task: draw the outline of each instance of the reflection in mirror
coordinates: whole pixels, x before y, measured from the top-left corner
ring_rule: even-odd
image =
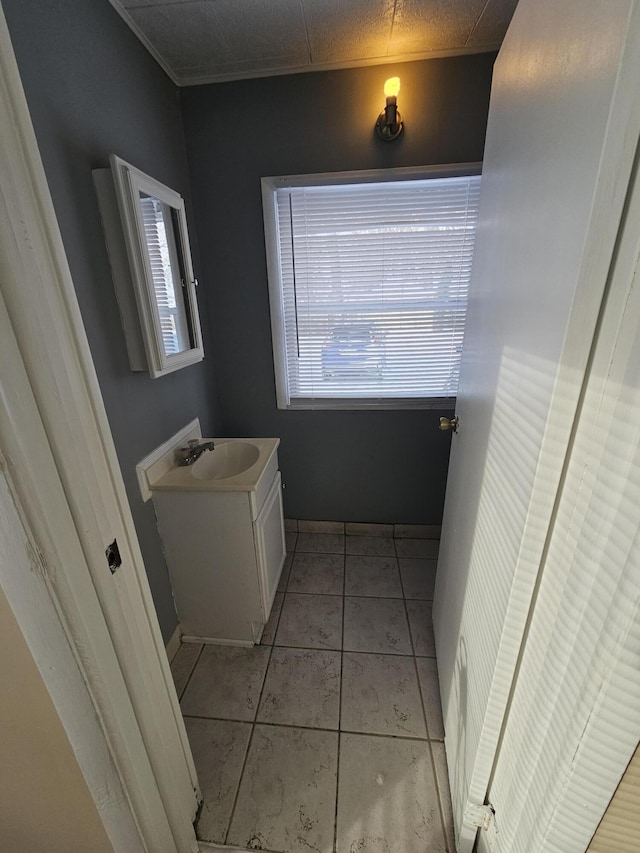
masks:
[[[169,205],[154,197],[140,192],[140,203],[155,297],[162,334],[162,340],[165,356],[190,350],[193,344],[189,334],[188,312],[184,297],[184,265],[180,256],[176,239],[176,221],[173,211]]]

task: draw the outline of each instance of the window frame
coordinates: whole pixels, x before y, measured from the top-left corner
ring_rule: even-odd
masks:
[[[280,259],[276,191],[290,188],[365,183],[379,183],[482,175],[482,162],[383,169],[262,177],[261,182],[264,226],[276,392],[277,408],[287,410],[313,410],[448,409],[455,407],[456,397],[402,398],[383,398],[379,397],[361,398],[290,398],[289,394],[285,334],[282,276]]]

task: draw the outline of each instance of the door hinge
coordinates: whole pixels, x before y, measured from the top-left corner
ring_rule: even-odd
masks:
[[[491,805],[492,804],[480,805],[468,803],[465,812],[465,820],[487,832],[492,826],[495,826],[495,811]]]

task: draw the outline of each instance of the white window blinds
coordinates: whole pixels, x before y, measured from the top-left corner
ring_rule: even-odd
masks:
[[[385,182],[293,187],[275,189],[276,240],[279,259],[279,303],[281,311],[276,361],[282,400],[278,405],[297,406],[408,405],[456,396],[477,215],[480,180],[478,175]]]
[[[165,203],[156,198],[141,194],[140,199],[148,255],[165,355],[176,354],[189,348],[190,344],[187,320],[180,289],[180,282],[174,281],[174,271],[180,268],[173,224],[171,220],[171,208]]]

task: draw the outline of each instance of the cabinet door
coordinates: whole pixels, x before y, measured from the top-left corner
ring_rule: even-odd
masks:
[[[265,622],[268,618],[286,554],[285,546],[281,489],[281,474],[277,472],[269,492],[254,524],[254,533],[258,566],[258,572],[264,618]]]

